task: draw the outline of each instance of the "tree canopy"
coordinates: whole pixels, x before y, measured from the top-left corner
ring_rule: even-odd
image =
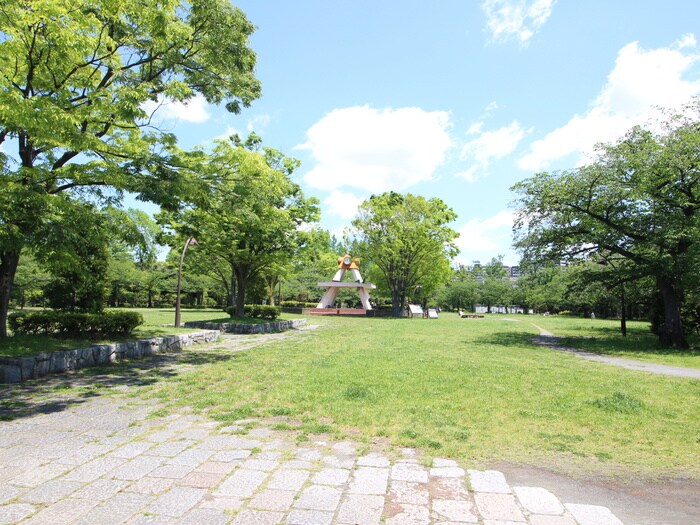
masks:
[[[260,149],[260,139],[252,134],[244,143],[236,135],[230,140],[218,140],[207,164],[202,167],[211,187],[206,204],[172,215],[163,215],[161,219],[170,221],[171,226],[184,237],[196,236],[199,254],[208,256],[212,267],[228,269],[231,291],[235,290],[237,316],[243,316],[246,289],[251,280],[269,271],[280,271],[279,266],[292,257],[303,241],[302,225],[317,220],[318,208],[316,199],[306,199],[298,186],[289,177],[299,163],[271,148]]]
[[[356,251],[371,262],[381,278],[379,286],[385,286],[391,296],[393,316],[400,316],[407,297],[413,294],[416,287],[421,286],[423,295],[427,295],[450,278],[450,260],[457,252],[454,240],[459,234],[448,226],[458,217],[442,200],[435,198],[428,199],[408,193],[404,195],[393,192],[388,192],[378,195],[373,195],[359,207],[358,216],[351,222],[357,235]]]
[[[0,154],[0,309],[0,337],[7,336],[5,323],[13,279],[22,249],[33,242],[47,217],[69,208],[56,204],[61,200],[117,200],[123,191],[135,192],[142,197],[174,208],[192,187],[186,184],[190,159],[176,149],[174,137],[159,131],[144,108],[147,102],[168,100],[185,101],[199,94],[211,103],[223,103],[229,111],[237,112],[260,95],[260,85],[254,75],[255,55],[248,47],[248,38],[254,29],[243,13],[227,0],[100,0],[69,2],[61,0],[5,0],[0,7],[0,145],[4,154]]]
[[[575,169],[554,173],[540,173],[516,185],[518,213],[515,229],[516,243],[529,261],[567,259],[625,260],[625,264],[618,264],[620,282],[648,277],[653,278],[664,303],[663,319],[658,328],[660,339],[665,344],[681,347],[686,346],[680,311],[685,292],[696,278],[700,257],[700,104],[696,103],[677,115],[672,115],[654,129],[634,128],[615,144],[600,145],[598,158],[593,162]]]

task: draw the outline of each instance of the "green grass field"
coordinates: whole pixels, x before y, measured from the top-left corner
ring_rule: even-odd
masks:
[[[452,456],[467,464],[502,460],[607,476],[682,477],[700,480],[700,380],[659,376],[586,361],[571,354],[536,346],[532,340],[539,332],[535,324],[566,338],[567,344],[595,351],[700,368],[698,351],[671,352],[658,346],[646,323],[629,323],[630,335],[623,340],[614,321],[548,317],[491,315],[483,319],[460,319],[454,314],[442,313],[439,320],[309,317],[317,329],[289,332],[285,338],[241,352],[231,352],[224,343],[185,349],[177,358],[191,365],[173,374],[164,374],[157,368],[138,371],[145,376],[138,394],[160,399],[168,410],[192,409],[226,424],[241,418],[279,416],[279,427],[295,429],[300,442],[317,433],[369,442],[380,438],[397,446],[418,447],[428,455]],[[172,334],[172,310],[150,311],[140,334]],[[113,375],[112,385],[132,373],[126,364],[81,373]],[[183,311],[183,319],[221,319],[221,311]]]
[[[313,318],[319,328],[274,344],[235,354],[150,386],[148,393],[175,407],[189,407],[225,423],[252,416],[284,416],[299,423],[300,440],[307,434],[324,433],[370,440],[383,437],[400,446],[418,447],[430,454],[452,456],[468,462],[503,460],[604,474],[657,476],[666,475],[700,478],[700,381],[653,375],[585,361],[572,355],[535,346],[531,341],[538,331],[531,323],[546,324],[553,332],[571,325],[568,320],[541,323],[541,318],[492,316],[482,319],[463,319],[444,313],[439,320],[401,319]],[[611,323],[595,323],[606,334]],[[221,352],[221,348],[194,352]],[[698,356],[688,358],[698,366]],[[587,329],[588,336],[599,332]]]

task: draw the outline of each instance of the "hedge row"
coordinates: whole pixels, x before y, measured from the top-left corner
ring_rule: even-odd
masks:
[[[282,307],[297,308],[316,308],[318,302],[314,302],[292,301],[282,301],[281,304]]]
[[[279,307],[267,305],[245,305],[244,309],[245,316],[248,317],[273,320],[278,318],[281,312]],[[234,317],[236,313],[236,307],[227,307],[225,310],[229,316]]]
[[[8,316],[8,324],[14,334],[52,335],[65,337],[84,336],[111,336],[126,335],[130,333],[138,326],[144,322],[141,314],[137,312],[118,311],[98,313],[76,313],[56,311],[37,311],[35,312],[16,312]]]

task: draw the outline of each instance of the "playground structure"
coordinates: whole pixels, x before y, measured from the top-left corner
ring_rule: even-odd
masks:
[[[359,258],[353,258],[350,254],[346,254],[338,258],[338,265],[337,270],[331,282],[319,282],[318,286],[324,288],[325,292],[315,309],[313,309],[308,313],[320,315],[364,315],[372,309],[370,298],[369,290],[377,287],[371,283],[365,283],[360,273],[359,266]],[[356,289],[359,295],[362,306],[362,308],[340,308],[336,303],[337,295],[341,289]],[[343,281],[345,274],[349,269],[355,281]]]

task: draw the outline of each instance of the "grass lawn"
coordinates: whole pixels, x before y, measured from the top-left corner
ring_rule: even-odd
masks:
[[[121,340],[130,340],[192,332],[197,329],[174,328],[174,322],[175,312],[174,308],[140,308],[133,310],[141,313],[144,319],[144,323],[135,329],[131,335],[118,340],[53,338],[40,336],[15,336],[5,339],[0,339],[0,356],[17,356],[32,355],[42,352],[80,348],[94,344],[114,342]],[[221,309],[181,309],[181,320],[183,324],[188,321],[237,322],[231,319]],[[237,321],[255,323],[262,321],[258,319],[246,319]]]
[[[681,350],[663,347],[658,343],[658,337],[651,333],[648,322],[627,322],[627,337],[621,337],[619,321],[548,316],[532,317],[532,322],[558,336],[563,336],[562,345],[591,352],[682,367],[695,368],[700,368],[700,350],[697,346],[699,342],[697,337],[690,337],[690,343],[696,347],[689,349]]]
[[[532,321],[557,333],[559,320],[525,317],[488,316],[483,319],[459,319],[456,315],[443,313],[438,320],[415,319],[313,318],[309,322],[320,325],[319,329],[292,334],[289,338],[222,358],[223,346],[190,349],[191,356],[200,355],[200,365],[144,387],[144,394],[157,397],[172,408],[187,407],[226,423],[251,416],[286,416],[281,425],[298,429],[300,442],[312,434],[349,435],[360,440],[386,439],[399,446],[419,447],[429,454],[454,457],[466,462],[504,460],[607,475],[681,476],[700,480],[700,380],[652,375],[586,361],[572,355],[535,346],[531,340],[538,332]],[[582,327],[579,335],[605,335],[614,324],[601,321],[594,329]],[[207,353],[217,354],[217,359],[205,359]]]

